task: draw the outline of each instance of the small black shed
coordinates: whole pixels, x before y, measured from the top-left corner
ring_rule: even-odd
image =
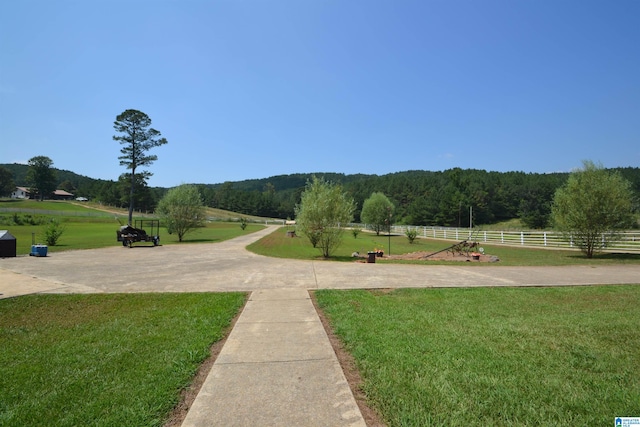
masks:
[[[15,237],[10,234],[8,230],[0,230],[0,258],[7,257],[16,257],[17,249],[17,242]]]

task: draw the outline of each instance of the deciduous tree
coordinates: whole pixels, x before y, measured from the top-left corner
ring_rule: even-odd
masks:
[[[616,172],[610,172],[590,161],[583,161],[584,168],[571,173],[565,185],[557,190],[554,197],[552,209],[552,220],[555,228],[561,231],[567,241],[571,241],[583,251],[588,258],[592,258],[594,252],[607,247],[617,236],[619,231],[629,226],[633,220],[632,205],[633,194],[629,182]]]
[[[296,206],[296,223],[299,230],[310,239],[314,247],[318,247],[324,257],[328,258],[341,242],[344,227],[352,220],[355,207],[353,199],[343,192],[341,186],[313,176],[311,181],[307,183],[305,190],[302,194],[300,204]]]
[[[114,129],[121,135],[114,135],[113,139],[117,141],[123,146],[120,151],[122,155],[118,157],[120,164],[130,170],[130,188],[129,195],[130,199],[129,208],[129,223],[131,225],[134,206],[134,196],[135,190],[136,174],[141,174],[145,180],[152,174],[147,171],[137,171],[138,168],[150,165],[157,159],[157,155],[152,155],[146,154],[149,150],[167,143],[166,139],[161,137],[161,133],[155,129],[151,128],[151,119],[144,113],[133,109],[129,109],[117,116],[114,125]]]
[[[201,196],[196,186],[183,184],[168,191],[158,204],[156,212],[163,220],[170,233],[176,232],[181,243],[185,234],[193,229],[204,225],[205,217],[204,207]]]
[[[390,225],[390,219],[395,207],[388,198],[381,192],[373,192],[369,198],[364,201],[360,219],[365,223],[379,235],[380,231],[387,230]]]
[[[26,178],[32,194],[38,194],[40,200],[44,200],[45,196],[50,195],[56,188],[56,174],[54,169],[52,168],[53,162],[48,156],[37,156],[30,159],[28,162],[29,167]]]

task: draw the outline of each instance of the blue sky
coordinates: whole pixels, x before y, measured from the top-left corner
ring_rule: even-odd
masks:
[[[503,171],[548,172],[573,170],[587,158],[608,167],[640,166],[640,0],[430,0],[414,1],[336,0],[256,1],[142,0],[22,0],[3,3],[0,19],[0,163],[26,162],[32,156],[47,155],[57,167],[99,179],[115,179],[126,170],[118,164],[120,145],[112,139],[115,116],[129,108],[145,112],[169,143],[150,152],[159,158],[149,169],[153,174],[149,185],[169,187],[185,183],[218,183],[293,173],[328,172],[382,174],[408,170],[444,170],[455,167]]]

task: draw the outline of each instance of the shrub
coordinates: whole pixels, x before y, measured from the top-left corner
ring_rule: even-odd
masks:
[[[52,219],[49,223],[44,230],[45,239],[47,246],[55,246],[57,243],[60,237],[65,231],[65,226],[61,225],[59,221]]]
[[[407,229],[405,232],[406,237],[407,237],[410,244],[413,244],[415,240],[417,237],[417,231],[414,227],[414,229],[407,227]]]

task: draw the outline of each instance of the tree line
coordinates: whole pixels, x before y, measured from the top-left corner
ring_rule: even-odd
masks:
[[[326,180],[339,184],[355,201],[354,222],[364,222],[360,215],[364,202],[374,193],[383,193],[394,205],[393,224],[464,227],[470,224],[480,225],[518,218],[529,228],[544,228],[548,226],[551,212],[551,204],[556,190],[566,183],[570,173],[553,173],[547,174],[516,172],[489,172],[481,170],[455,168],[444,171],[406,171],[379,176],[375,175],[314,174]],[[311,181],[313,174],[278,175],[267,179],[199,186],[206,205],[252,215],[294,219],[296,206],[307,182]],[[609,171],[616,172],[631,183],[634,200],[635,211],[640,213],[640,168],[616,168]]]
[[[483,170],[455,168],[443,171],[408,171],[382,175],[348,175],[336,173],[315,173],[319,177],[338,184],[356,201],[354,221],[361,222],[360,214],[365,200],[375,192],[383,193],[394,204],[393,223],[432,226],[468,226],[471,219],[474,226],[518,218],[529,228],[543,228],[549,225],[552,201],[556,190],[566,183],[570,173],[553,173],[547,174],[516,172],[491,172]],[[197,184],[198,189],[206,206],[228,210],[248,215],[287,219],[295,218],[295,208],[307,183],[314,174],[277,175],[269,178],[217,184]],[[56,170],[59,188],[104,204],[127,208],[130,195],[130,175],[124,174],[116,181],[93,179],[62,170]],[[136,179],[135,202],[136,209],[152,212],[168,189],[159,187],[148,187],[143,177]],[[631,183],[635,211],[640,213],[640,168],[611,168]],[[16,185],[25,186],[28,165],[6,164],[0,167],[10,171]]]

